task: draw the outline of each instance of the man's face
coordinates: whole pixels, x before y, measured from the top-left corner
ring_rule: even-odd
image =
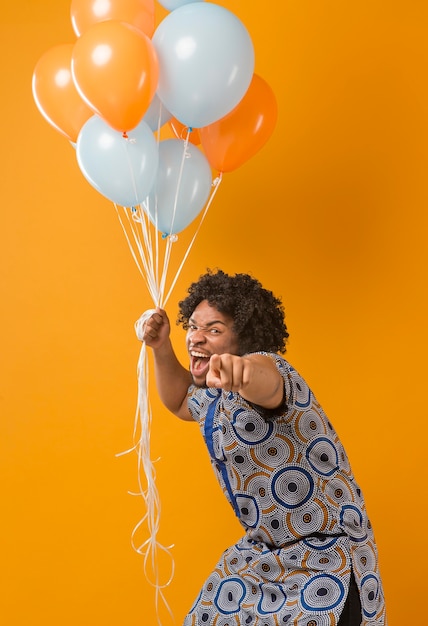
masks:
[[[190,371],[195,385],[200,386],[205,386],[207,373],[209,369],[209,362],[211,355],[228,353],[231,354],[239,354],[238,342],[238,338],[236,334],[233,330],[233,320],[228,316],[221,313],[214,307],[210,306],[205,299],[195,309],[189,321],[189,325],[186,337],[186,344],[190,359]]]

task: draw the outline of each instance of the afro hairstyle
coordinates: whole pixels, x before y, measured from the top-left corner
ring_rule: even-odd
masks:
[[[263,351],[285,353],[286,349],[286,341],[289,336],[284,319],[284,311],[282,303],[272,292],[262,287],[259,281],[247,274],[241,273],[230,276],[221,270],[208,270],[206,274],[202,275],[198,280],[190,285],[187,297],[179,302],[179,311],[177,323],[182,325],[184,329],[188,329],[190,319],[196,307],[203,301],[207,301],[209,305],[216,308],[219,312],[233,319],[233,329],[237,336],[240,354]]]

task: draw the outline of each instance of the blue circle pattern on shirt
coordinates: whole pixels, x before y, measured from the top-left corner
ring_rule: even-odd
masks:
[[[262,425],[259,421],[255,422],[254,417],[254,412],[243,408],[239,408],[234,412],[231,420],[231,424],[234,430],[234,434],[239,440],[245,444],[253,445],[260,444],[267,440],[271,437],[273,430],[273,426],[272,422],[264,422]]]
[[[243,600],[247,593],[247,588],[240,578],[229,577],[221,582],[214,598],[214,603],[218,610],[223,614],[233,614],[239,611]]]
[[[257,607],[258,611],[260,615],[267,615],[280,612],[286,601],[286,593],[278,585],[270,584],[263,585],[260,590],[261,594]]]
[[[312,497],[314,490],[314,482],[310,473],[300,466],[293,465],[280,469],[273,477],[271,486],[272,492],[275,499],[279,504],[287,509],[295,509],[305,504]]]
[[[338,452],[332,441],[325,437],[318,437],[309,444],[306,453],[306,457],[310,465],[314,471],[325,476],[331,476],[336,473],[339,468],[338,461]]]
[[[337,577],[330,574],[320,574],[313,577],[303,586],[301,600],[303,607],[309,611],[326,611],[331,610],[340,604],[344,598],[345,594],[345,587],[341,580]]]
[[[246,493],[242,494],[237,493],[235,496],[235,501],[240,514],[240,517],[244,522],[246,526],[252,528],[256,528],[259,522],[260,516],[260,510],[256,500],[254,497],[247,494]]]
[[[364,603],[363,610],[364,615],[371,619],[374,618],[377,612],[377,605],[379,597],[379,580],[378,576],[373,573],[370,573],[363,577],[361,583],[362,591],[362,595],[364,599]]]

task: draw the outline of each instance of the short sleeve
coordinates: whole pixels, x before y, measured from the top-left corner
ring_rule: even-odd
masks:
[[[284,389],[283,396],[283,400],[280,406],[274,409],[263,409],[263,411],[269,415],[282,415],[288,412],[289,408],[294,404],[295,393],[293,377],[293,372],[296,372],[291,365],[282,357],[276,353],[264,352],[259,352],[256,354],[261,354],[270,358],[274,361],[275,365],[283,380]]]

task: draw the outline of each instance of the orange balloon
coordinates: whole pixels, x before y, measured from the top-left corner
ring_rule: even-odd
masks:
[[[221,172],[229,172],[235,169],[251,158],[262,148],[273,132],[277,118],[277,105],[275,95],[267,82],[258,75],[254,74],[248,90],[237,106],[223,118],[205,127],[199,129],[203,149],[211,166]]]
[[[134,26],[150,37],[153,35],[155,28],[155,4],[154,0],[72,0],[70,9],[72,25],[77,36],[79,37],[91,26],[99,22],[109,20],[116,20],[125,22]]]
[[[90,108],[116,130],[125,132],[137,126],[148,108],[157,88],[159,74],[157,56],[152,42],[146,35],[129,24],[113,20],[109,20],[92,25],[75,43],[72,55],[72,75],[77,89]]]
[[[189,136],[189,141],[195,145],[200,145],[201,141],[199,130],[192,128],[189,133],[189,128],[183,124],[178,120],[173,117],[169,120],[169,124],[175,135],[179,139],[185,140]]]
[[[71,70],[71,58],[74,44],[62,44],[48,50],[40,59],[36,65],[33,73],[32,88],[34,100],[39,110],[47,121],[58,131],[72,142],[76,142],[78,133],[86,121],[92,116],[93,112],[81,98],[72,79]]]

